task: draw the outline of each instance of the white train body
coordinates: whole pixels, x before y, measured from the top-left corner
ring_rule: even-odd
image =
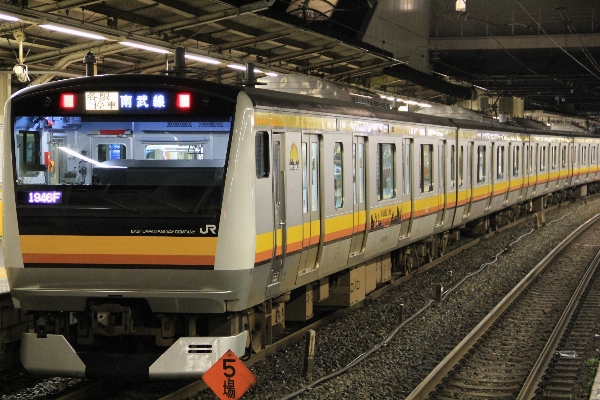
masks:
[[[547,199],[560,199],[575,191],[581,194],[598,182],[598,138],[570,133],[538,131],[383,110],[343,102],[177,78],[124,75],[73,79],[17,92],[7,103],[4,136],[4,256],[14,305],[35,314],[35,331],[23,335],[22,362],[30,372],[85,377],[198,378],[230,348],[241,357],[268,345],[287,320],[309,319],[313,305],[336,306],[355,302],[354,294],[391,279],[391,266],[408,272],[425,259],[437,257],[460,228],[496,225],[512,219],[525,208],[542,207]],[[350,279],[349,290],[337,293],[333,287]],[[298,298],[311,306],[298,309]]]

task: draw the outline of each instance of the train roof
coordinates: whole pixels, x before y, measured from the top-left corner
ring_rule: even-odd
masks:
[[[421,124],[463,129],[473,129],[513,133],[569,136],[574,137],[596,137],[588,133],[542,130],[529,127],[502,124],[490,118],[489,121],[475,121],[409,112],[398,112],[394,110],[337,100],[276,91],[265,89],[216,83],[183,77],[160,75],[126,74],[124,75],[103,75],[68,79],[25,88],[12,95],[11,99],[19,98],[49,90],[75,89],[79,86],[101,84],[102,88],[129,86],[180,87],[198,90],[225,100],[234,102],[241,91],[245,92],[250,98],[255,106],[284,110],[295,110],[313,113],[326,113],[361,118],[380,119],[407,124]]]

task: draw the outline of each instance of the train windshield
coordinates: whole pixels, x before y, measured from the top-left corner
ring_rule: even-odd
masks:
[[[185,213],[209,215],[219,214],[232,118],[211,119],[184,119],[148,117],[136,114],[130,118],[92,118],[88,116],[50,116],[16,116],[14,120],[14,157],[17,186],[17,201],[20,206],[53,205],[57,208],[66,207],[127,210],[137,212],[155,212],[163,210],[169,213]]]

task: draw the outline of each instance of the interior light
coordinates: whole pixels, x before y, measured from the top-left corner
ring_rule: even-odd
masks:
[[[93,39],[102,40],[107,39],[103,36],[83,31],[73,29],[54,25],[48,24],[44,24],[39,26],[41,27],[50,30],[56,31],[60,32],[74,35]]]
[[[170,53],[170,51],[165,49],[149,46],[132,42],[128,42],[126,41],[124,42],[118,42],[121,44],[127,46],[136,48],[155,52],[165,54]]]
[[[190,109],[191,107],[191,94],[189,93],[178,93],[176,99],[176,107],[180,109]]]
[[[265,73],[267,76],[271,76],[274,77],[278,76],[278,74],[273,72],[267,72]]]
[[[4,14],[0,14],[0,20],[2,20],[14,22],[19,21],[19,18],[11,16]]]
[[[418,103],[418,105],[425,108],[432,107],[432,105],[427,103]]]
[[[61,96],[60,104],[61,108],[68,109],[74,109],[75,107],[75,95],[71,93],[62,93]]]
[[[217,60],[201,56],[193,55],[189,54],[185,54],[185,58],[190,59],[196,61],[202,62],[210,64],[219,64],[222,62]]]

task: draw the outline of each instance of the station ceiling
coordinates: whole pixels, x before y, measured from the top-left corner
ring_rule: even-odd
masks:
[[[174,49],[183,46],[188,56],[207,57],[215,63],[190,58],[186,59],[188,77],[233,84],[244,80],[244,72],[233,68],[251,61],[259,71],[257,77],[267,72],[306,74],[382,93],[453,104],[469,97],[475,84],[480,94],[523,97],[527,106],[594,116],[600,114],[600,2],[591,0],[506,0],[467,0],[465,11],[456,11],[456,0],[397,0],[409,7],[426,6],[430,14],[428,47],[431,69],[425,72],[412,70],[405,54],[395,54],[363,41],[363,35],[379,3],[387,0],[338,0],[328,15],[311,14],[310,6],[317,0],[40,0],[5,0],[0,6],[0,14],[16,17],[18,21],[2,20],[0,26],[0,69],[7,73],[19,63],[27,67],[28,76],[12,74],[13,87],[18,88],[68,77],[85,75],[84,57],[89,51],[95,55],[99,74],[145,73],[150,74],[165,73],[167,63],[172,69]],[[65,27],[96,34],[102,38],[87,38],[54,30],[52,26]],[[170,52],[164,53],[132,47],[126,43],[141,44]]]

